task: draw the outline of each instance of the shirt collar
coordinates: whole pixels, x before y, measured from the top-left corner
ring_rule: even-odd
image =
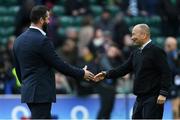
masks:
[[[41,29],[35,26],[32,26],[32,25],[28,28],[36,29],[40,31],[45,37],[46,35],[46,33]]]
[[[151,39],[148,41],[139,48],[142,50],[143,50],[145,46],[151,42],[152,40]]]

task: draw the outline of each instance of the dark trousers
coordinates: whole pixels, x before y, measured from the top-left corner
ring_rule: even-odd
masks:
[[[28,106],[31,112],[31,118],[34,119],[50,119],[51,117],[51,107],[52,103],[27,103]]]
[[[157,104],[157,96],[152,96],[154,97],[150,96],[152,97],[137,97],[134,105],[132,119],[162,119],[163,115],[164,104],[160,105],[161,104]]]
[[[97,117],[97,119],[110,119],[111,113],[112,112],[115,100],[115,90],[114,88],[116,87],[101,86],[102,85],[98,86],[98,90],[97,88],[99,94],[100,100],[100,107]]]

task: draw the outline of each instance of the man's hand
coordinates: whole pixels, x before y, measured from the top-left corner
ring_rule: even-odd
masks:
[[[87,70],[87,64],[83,69],[85,74],[84,75],[84,79],[87,80],[87,81],[95,79],[94,78],[94,74]]]
[[[106,73],[107,72],[102,72],[98,73],[96,76],[95,74],[94,81],[97,82],[101,80],[105,79]]]
[[[166,100],[166,97],[161,95],[159,95],[157,99],[157,104],[164,104]]]

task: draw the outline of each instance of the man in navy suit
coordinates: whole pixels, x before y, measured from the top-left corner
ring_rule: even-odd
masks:
[[[94,81],[99,81],[104,79],[107,78],[109,79],[116,78],[126,75],[127,73],[134,72],[135,77],[134,78],[133,93],[137,96],[136,101],[134,105],[132,118],[135,119],[162,119],[163,115],[164,105],[164,103],[168,94],[169,89],[170,85],[170,82],[172,78],[170,69],[168,65],[165,52],[160,48],[152,44],[150,37],[150,29],[148,25],[144,24],[139,24],[135,26],[134,26],[132,30],[132,37],[131,37],[134,43],[140,47],[132,52],[127,61],[126,60],[123,64],[116,68],[108,71],[103,71],[98,74],[94,77]]]
[[[81,79],[83,78],[87,80],[93,79],[94,75],[85,68],[81,69],[74,67],[67,63],[61,60],[61,58],[56,54],[55,49],[51,42],[48,38],[43,30],[49,22],[49,10],[44,6],[36,6],[32,9],[30,17],[31,21],[31,26],[15,40],[13,48],[15,66],[18,78],[21,82],[22,86],[21,90],[22,98],[21,97],[22,102],[27,104],[31,112],[32,119],[42,119],[51,118],[51,104],[56,101],[55,82],[54,73],[53,68],[66,75],[76,78]]]

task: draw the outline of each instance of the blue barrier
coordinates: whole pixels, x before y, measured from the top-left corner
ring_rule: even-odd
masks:
[[[96,95],[81,98],[79,97],[71,96],[57,95],[57,102],[53,104],[52,109],[52,114],[54,118],[61,119],[95,119],[99,108],[99,97]],[[0,119],[9,119],[18,120],[24,116],[24,117],[28,117],[30,116],[30,112],[26,105],[27,104],[22,104],[20,101],[20,96],[2,95],[4,96],[0,96]],[[135,100],[135,96],[131,95],[117,95],[115,105],[112,114],[112,119],[127,119],[131,118],[132,108]],[[167,101],[165,105],[165,110],[163,118],[166,119],[172,119],[172,109],[170,101]]]

